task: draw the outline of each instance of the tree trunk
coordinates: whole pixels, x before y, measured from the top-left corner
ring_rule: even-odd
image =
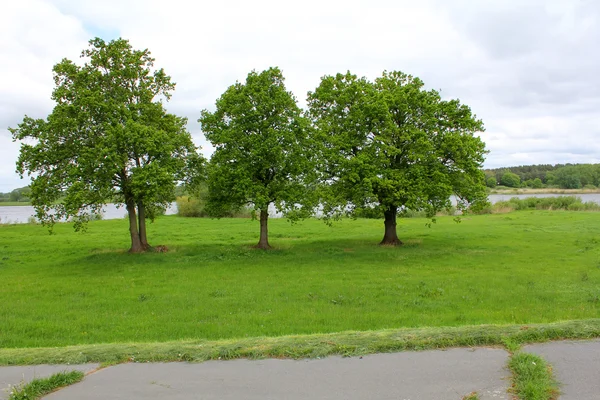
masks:
[[[146,223],[145,206],[140,202],[137,206],[138,210],[139,230],[139,234],[140,242],[144,250],[150,249],[147,239],[146,228]]]
[[[126,208],[128,213],[129,221],[129,226],[131,238],[131,247],[129,251],[131,253],[140,253],[145,250],[142,245],[140,240],[140,236],[138,230],[135,204],[133,200],[128,200],[126,203]]]
[[[260,238],[256,248],[262,249],[266,250],[271,248],[268,242],[268,205],[266,209],[260,211]]]
[[[385,221],[384,222],[385,227],[385,231],[383,239],[380,243],[380,245],[389,245],[396,246],[402,244],[397,235],[396,225],[397,210],[397,206],[389,206],[384,212]]]

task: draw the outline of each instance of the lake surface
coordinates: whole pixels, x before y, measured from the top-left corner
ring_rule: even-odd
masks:
[[[34,216],[35,212],[33,206],[0,206],[0,223],[27,223],[30,217]],[[127,214],[126,209],[123,207],[118,208],[113,204],[108,204],[103,209],[103,219],[116,219],[125,218]],[[172,203],[166,211],[166,215],[177,214],[177,209],[176,204]]]
[[[30,217],[34,216],[34,210],[32,206],[0,206],[0,223],[27,223]],[[600,204],[600,193],[586,193],[584,194],[567,195],[559,194],[522,194],[518,195],[512,194],[495,194],[489,195],[489,201],[493,204],[499,201],[505,201],[516,196],[521,199],[531,197],[548,197],[575,196],[581,198],[583,202],[594,202]],[[126,217],[126,211],[124,207],[118,208],[113,204],[108,204],[104,209],[104,214],[103,219],[118,219]],[[166,215],[177,214],[177,209],[176,203],[172,203],[170,207],[166,210]],[[272,217],[280,217],[273,209],[270,213]]]

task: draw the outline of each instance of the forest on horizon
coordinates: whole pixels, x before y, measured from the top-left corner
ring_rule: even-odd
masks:
[[[600,187],[600,164],[570,164],[542,164],[495,168],[496,169],[484,169],[486,176],[486,182],[488,187],[493,188],[499,185],[510,187],[529,187],[533,188],[554,187],[564,189],[595,189]]]

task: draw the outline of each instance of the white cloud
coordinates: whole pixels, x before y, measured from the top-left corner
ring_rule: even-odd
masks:
[[[53,88],[52,67],[64,57],[76,58],[85,46],[89,36],[84,30],[80,21],[76,17],[63,15],[56,7],[46,1],[36,0],[22,0],[0,2],[0,13],[3,17],[0,26],[0,60],[0,145],[0,191],[5,192],[28,183],[20,181],[15,172],[15,164],[18,154],[19,145],[12,142],[7,126],[15,127],[22,119],[25,113],[33,117],[44,117],[52,110],[51,92]]]
[[[236,80],[243,80],[250,70],[278,66],[283,70],[289,87],[303,106],[307,91],[314,89],[323,75],[347,71],[374,78],[384,70],[400,70],[421,77],[430,88],[442,89],[442,96],[461,98],[485,123],[488,131],[482,135],[490,151],[486,165],[491,167],[524,163],[600,162],[594,139],[600,132],[597,114],[600,104],[600,57],[593,52],[600,35],[600,6],[593,0],[566,2],[558,0],[493,0],[482,2],[472,0],[384,1],[352,0],[285,2],[270,0],[249,1],[231,0],[216,2],[109,0],[99,2],[63,0],[22,0],[18,2],[0,2],[4,23],[0,27],[3,40],[0,46],[1,65],[0,128],[18,123],[24,114],[43,118],[51,111],[52,65],[64,57],[76,59],[88,40],[97,34],[109,40],[119,35],[130,40],[135,48],[150,48],[158,67],[163,67],[178,85],[168,109],[187,117],[194,140],[210,153],[196,121],[202,108],[213,108],[215,99]],[[20,185],[14,174],[15,146],[4,146],[0,163],[0,192]],[[0,129],[0,137],[6,138],[9,132]]]

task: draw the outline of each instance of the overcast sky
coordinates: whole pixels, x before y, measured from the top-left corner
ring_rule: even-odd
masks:
[[[177,84],[173,99],[166,105],[170,112],[188,117],[190,131],[207,156],[211,152],[197,122],[201,109],[214,107],[214,100],[236,80],[243,81],[249,71],[279,66],[285,75],[287,86],[304,106],[307,91],[314,89],[322,76],[347,71],[374,79],[384,70],[399,70],[420,77],[428,87],[440,90],[444,98],[457,98],[469,105],[487,126],[482,138],[490,151],[485,166],[496,167],[527,164],[600,162],[600,1],[596,0],[356,0],[251,1],[65,0],[1,0],[0,5],[0,127],[0,193],[28,184],[14,172],[20,145],[13,143],[7,127],[15,127],[26,114],[35,118],[45,118],[52,110],[52,66],[64,58],[76,60],[91,38],[98,36],[106,40],[122,37],[130,40],[135,49],[148,48],[156,59],[155,66],[164,68]]]

